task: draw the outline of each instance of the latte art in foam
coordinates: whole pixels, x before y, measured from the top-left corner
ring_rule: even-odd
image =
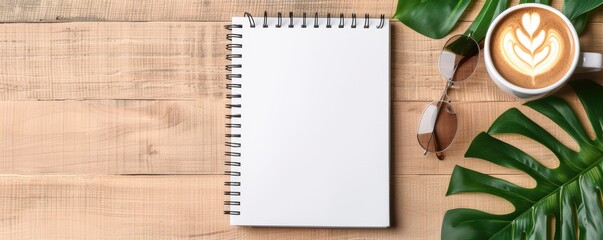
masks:
[[[522,17],[521,27],[514,30],[510,27],[505,29],[500,47],[504,56],[506,61],[517,71],[527,75],[532,76],[532,81],[534,81],[536,76],[548,71],[556,65],[560,59],[560,34],[554,29],[539,29],[541,19],[539,13],[524,13]]]
[[[560,80],[567,72],[570,67],[574,49],[573,39],[567,26],[561,18],[548,10],[537,8],[523,8],[506,16],[495,26],[490,43],[490,52],[494,66],[504,79],[518,86],[526,88],[543,88]]]

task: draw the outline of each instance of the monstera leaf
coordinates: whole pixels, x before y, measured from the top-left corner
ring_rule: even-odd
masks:
[[[554,122],[578,143],[579,151],[574,151],[563,144],[548,132],[515,108],[508,110],[497,119],[486,133],[479,134],[473,141],[466,153],[466,157],[479,158],[498,165],[522,171],[534,178],[537,184],[535,188],[525,188],[501,179],[458,166],[453,171],[447,195],[470,192],[477,192],[491,194],[505,199],[514,205],[515,211],[501,216],[471,209],[451,209],[445,214],[442,227],[442,239],[498,239],[502,240],[519,239],[603,239],[603,205],[601,191],[603,184],[603,87],[592,81],[583,80],[570,83],[583,105],[595,134],[595,139],[590,139],[574,111],[566,101],[554,96],[526,103],[527,106],[546,116]],[[558,167],[554,169],[547,168],[531,156],[517,148],[490,135],[491,134],[520,134],[536,141],[554,153],[560,162]]]

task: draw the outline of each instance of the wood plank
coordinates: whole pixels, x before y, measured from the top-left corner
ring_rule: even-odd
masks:
[[[225,114],[224,101],[121,101],[115,100],[91,101],[34,101],[0,102],[0,112],[4,116],[0,121],[0,135],[6,136],[0,140],[0,173],[19,174],[169,174],[220,174],[227,168],[223,165],[224,155]],[[395,174],[450,174],[456,164],[471,166],[486,173],[499,174],[519,174],[514,171],[474,159],[467,159],[463,156],[470,143],[479,132],[487,130],[496,117],[511,107],[518,107],[567,145],[577,149],[576,145],[559,127],[539,114],[515,102],[453,102],[453,106],[460,119],[457,139],[446,153],[446,161],[437,161],[433,155],[423,156],[423,152],[416,140],[416,131],[421,112],[428,102],[401,102],[392,104],[393,124],[393,153],[392,166]],[[550,151],[534,141],[515,135],[497,136],[519,147],[539,159],[548,166],[555,166],[556,160]]]
[[[101,0],[67,1],[19,1],[1,0],[0,5],[0,22],[46,22],[69,21],[192,21],[225,22],[230,21],[232,16],[239,16],[246,12],[250,12],[255,16],[261,16],[265,10],[271,13],[295,11],[297,13],[318,11],[323,14],[329,12],[336,14],[341,12],[349,15],[355,12],[360,14],[368,13],[374,16],[386,13],[388,17],[393,14],[396,4],[396,0],[386,0],[370,1],[366,0],[344,1],[335,0],[317,1],[273,1],[269,2],[256,0],[251,1],[243,0],[226,1],[216,0],[203,1],[195,0],[154,0],[142,2],[134,0],[116,1]]]
[[[0,100],[129,99],[222,99],[225,93],[224,65],[228,63],[225,57],[227,53],[225,36],[227,32],[220,23],[61,23],[57,24],[0,24],[0,41],[3,45],[0,57],[4,64],[0,68]],[[398,22],[394,22],[392,29],[392,81],[394,101],[427,101],[438,99],[445,85],[437,66],[440,50],[446,40],[428,40]],[[461,88],[450,93],[454,101],[517,101],[501,92],[490,80],[482,63],[472,78],[458,84]],[[603,52],[603,43],[595,40],[603,38],[603,31],[591,31],[582,38],[585,50]],[[592,28],[603,29],[603,23],[591,24]],[[603,72],[593,76],[602,80]],[[462,23],[461,28],[467,27],[469,23]]]
[[[5,24],[0,26],[0,41],[2,48],[0,59],[4,64],[0,67],[0,100],[125,99],[196,99],[200,97],[219,98],[224,96],[224,76],[226,31],[221,24],[197,23],[68,23],[64,24]]]
[[[440,228],[443,215],[447,209],[462,207],[474,208],[498,214],[510,212],[513,206],[501,199],[485,195],[472,194],[444,197],[450,176],[405,176],[392,178],[392,227],[387,229],[256,228],[228,226],[228,217],[222,215],[223,205],[224,176],[5,176],[0,176],[0,190],[3,194],[1,207],[0,236],[4,239],[141,239],[281,239],[285,238],[308,239],[440,239]],[[528,176],[496,176],[525,185],[530,181]]]
[[[0,22],[52,22],[75,21],[199,21],[228,22],[232,16],[239,16],[246,12],[251,12],[255,17],[262,16],[265,10],[274,15],[278,11],[285,13],[293,10],[297,14],[304,12],[313,12],[318,11],[322,14],[331,13],[359,14],[368,13],[374,16],[385,14],[389,19],[395,13],[397,0],[363,0],[343,1],[337,0],[285,1],[268,2],[257,0],[235,0],[231,1],[211,0],[202,1],[198,0],[153,0],[141,2],[134,0],[113,1],[107,0],[84,0],[74,1],[32,0],[24,1],[2,0],[0,4]],[[477,0],[472,3],[462,19],[464,21],[473,21],[486,0]],[[602,22],[603,18],[600,14],[593,14],[593,22]],[[563,1],[552,1],[552,5],[558,9],[562,8]],[[517,4],[519,0],[512,0],[511,5]]]
[[[37,174],[202,174],[221,172],[224,159],[225,110],[223,101],[132,101],[108,100],[106,101],[44,101],[40,102],[24,101],[0,102],[0,112],[3,116],[0,120],[0,169],[0,173]]]

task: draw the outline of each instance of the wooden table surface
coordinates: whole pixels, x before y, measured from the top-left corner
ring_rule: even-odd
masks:
[[[0,24],[0,135],[0,239],[179,239],[439,239],[442,219],[446,210],[459,207],[471,207],[495,213],[505,213],[512,210],[512,205],[504,200],[482,194],[472,194],[444,197],[453,167],[457,164],[502,178],[524,186],[533,186],[535,182],[523,173],[462,156],[471,140],[500,114],[511,107],[517,107],[564,142],[577,149],[576,144],[557,126],[499,90],[489,79],[482,63],[475,75],[450,92],[460,119],[458,136],[445,161],[439,161],[432,155],[424,157],[415,137],[418,118],[427,103],[439,97],[445,83],[439,75],[436,63],[444,40],[431,40],[416,33],[397,21],[392,21],[392,106],[393,124],[392,227],[387,229],[316,229],[232,227],[223,213],[224,170],[225,98],[226,31],[223,26],[234,16],[240,16],[246,11],[260,17],[265,9],[273,15],[277,12],[368,13],[375,17],[382,13],[392,17],[397,0],[322,0],[300,1],[216,0],[91,0],[69,1],[41,0],[0,0],[0,21],[8,24]],[[557,164],[554,155],[542,146],[524,137],[506,135],[497,137],[515,144],[550,167]],[[603,15],[600,11],[592,17],[587,33],[581,37],[582,49],[603,52]],[[485,0],[475,0],[453,33],[463,32],[478,13]],[[572,92],[565,90],[560,94],[576,103]],[[560,9],[563,1],[553,1],[553,5]],[[602,74],[590,75],[602,79]]]

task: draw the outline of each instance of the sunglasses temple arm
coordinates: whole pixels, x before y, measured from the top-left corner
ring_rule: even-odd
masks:
[[[436,147],[439,145],[436,138],[432,137],[435,135],[435,131],[434,131],[430,134],[430,138],[429,138],[427,147],[428,149],[431,144],[431,143],[433,139],[434,146],[434,150],[438,148]],[[439,160],[444,160],[444,156],[443,152],[435,152],[435,154]],[[428,151],[429,150],[424,150],[424,151],[423,155],[427,155]]]
[[[437,121],[439,120],[439,112],[441,107],[441,102],[439,102],[438,105],[438,113],[434,122],[434,128],[432,131],[428,140],[427,147],[424,152],[424,155],[427,155],[429,147],[433,141],[434,146],[434,150],[436,150],[439,144],[437,140],[438,139],[434,137],[435,135],[435,125],[437,125]],[[439,160],[443,160],[445,158],[444,157],[443,153],[435,151],[436,155]],[[445,88],[448,89],[449,87]]]

